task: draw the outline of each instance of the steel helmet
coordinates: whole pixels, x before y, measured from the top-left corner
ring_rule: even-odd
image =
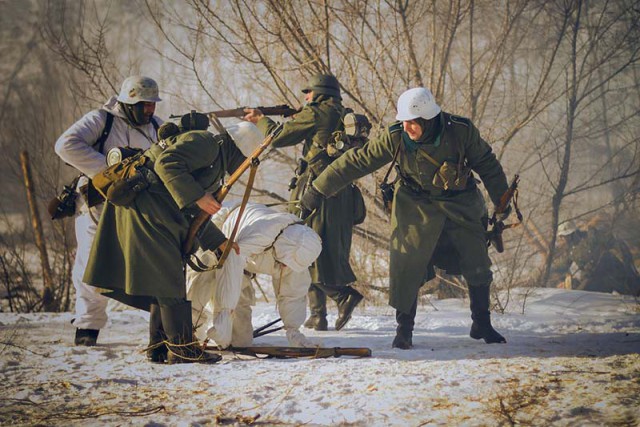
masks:
[[[262,133],[257,127],[256,125],[250,122],[243,121],[226,128],[236,145],[246,157],[249,157],[258,146],[265,138]]]
[[[417,118],[422,118],[428,120],[432,119],[438,115],[441,110],[440,106],[436,104],[433,94],[426,88],[419,87],[410,89],[401,94],[399,98],[398,98],[396,119],[402,121],[413,120]]]
[[[571,234],[572,234],[578,230],[578,228],[575,222],[571,220],[564,222],[558,227],[558,230],[557,235],[560,236],[567,236]]]
[[[152,78],[141,76],[129,76],[123,83],[119,94],[117,100],[125,104],[135,104],[142,101],[149,102],[158,102],[162,100],[159,97],[159,91],[157,83]]]
[[[318,74],[311,77],[306,87],[302,91],[303,93],[307,93],[312,91],[317,94],[323,94],[336,97],[341,98],[340,91],[339,83],[335,76],[331,75],[323,74]]]

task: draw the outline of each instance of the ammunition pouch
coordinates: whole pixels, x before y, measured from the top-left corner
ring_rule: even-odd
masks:
[[[306,160],[302,158],[298,158],[297,163],[297,165],[295,171],[295,175],[290,181],[288,186],[288,190],[291,191],[297,187],[299,178],[303,175],[307,168],[308,164]]]
[[[460,191],[467,189],[467,182],[471,172],[470,168],[462,166],[461,162],[457,164],[447,161],[445,161],[437,171],[433,178],[432,183],[434,187],[445,190]]]
[[[98,192],[108,201],[117,206],[131,206],[138,193],[149,187],[153,178],[153,172],[145,166],[149,159],[143,155],[141,150],[138,153],[119,162],[111,166],[93,178],[92,182]]]

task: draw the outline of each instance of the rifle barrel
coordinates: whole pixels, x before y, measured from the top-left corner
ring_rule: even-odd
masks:
[[[262,113],[267,116],[279,116],[288,117],[293,115],[300,111],[285,104],[264,107],[263,106],[253,107],[240,107],[232,109],[214,111],[203,113],[209,116],[214,115],[219,118],[229,118],[233,117],[240,118],[247,114],[243,111],[247,108],[253,108],[261,110]],[[170,115],[171,119],[183,117],[181,115]]]

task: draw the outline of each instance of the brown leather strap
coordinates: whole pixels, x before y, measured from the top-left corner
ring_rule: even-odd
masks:
[[[236,220],[233,230],[231,234],[227,240],[225,248],[216,266],[217,269],[223,268],[222,267],[232,249],[233,243],[238,231],[239,225],[251,192],[255,178],[257,170],[257,165],[254,161],[251,165],[250,173],[246,187]]]
[[[386,184],[389,176],[393,168],[399,154],[400,149],[403,142],[401,140],[396,149],[391,163],[382,181]]]
[[[434,165],[438,168],[442,167],[442,165],[427,153],[423,151],[422,154]]]

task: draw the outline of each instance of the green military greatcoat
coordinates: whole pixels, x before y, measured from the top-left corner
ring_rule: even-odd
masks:
[[[101,288],[124,291],[127,295],[175,298],[186,298],[182,244],[186,240],[190,222],[199,209],[194,203],[208,191],[216,191],[221,185],[225,172],[231,173],[246,159],[230,139],[217,136],[205,131],[189,131],[163,140],[164,151],[160,144],[154,144],[144,155],[149,158],[158,179],[147,189],[138,194],[131,207],[115,206],[107,202],[100,220],[83,281]],[[201,246],[206,249],[216,249],[225,239],[224,234],[209,222],[199,236]]]
[[[355,281],[356,277],[349,263],[349,257],[352,240],[352,230],[354,223],[354,187],[350,186],[335,193],[323,203],[308,224],[322,238],[322,252],[310,270],[313,283],[323,283],[331,285],[346,285]],[[304,142],[303,155],[308,164],[306,170],[298,179],[297,185],[292,191],[291,200],[298,200],[313,180],[335,160],[328,155],[325,148],[332,133],[340,127],[344,109],[338,98],[322,95],[314,97],[314,102],[309,103],[290,121],[285,123],[282,131],[273,141],[273,147],[285,147]],[[266,116],[257,123],[258,128],[266,135],[278,125]],[[296,215],[300,212],[295,205],[291,205],[290,211]]]
[[[439,163],[447,161],[457,164],[462,155],[466,163],[481,178],[495,205],[508,186],[504,172],[488,144],[481,138],[477,129],[469,120],[443,112],[433,120],[438,120],[437,132],[428,143],[418,143],[411,141],[399,122],[389,127],[379,138],[370,141],[363,147],[349,151],[329,166],[314,182],[314,186],[325,196],[330,196],[351,182],[380,168],[392,161],[396,148],[400,147],[398,162],[402,179],[396,183],[392,214],[392,234],[390,244],[390,306],[408,314],[420,287],[430,277],[432,257],[442,231],[445,226],[451,243],[457,252],[459,266],[468,283],[473,286],[490,283],[492,278],[482,218],[486,213],[486,207],[482,196],[475,184],[475,179],[470,179],[467,188],[461,191],[445,191],[433,186],[432,181],[438,168],[424,154],[428,154]]]

